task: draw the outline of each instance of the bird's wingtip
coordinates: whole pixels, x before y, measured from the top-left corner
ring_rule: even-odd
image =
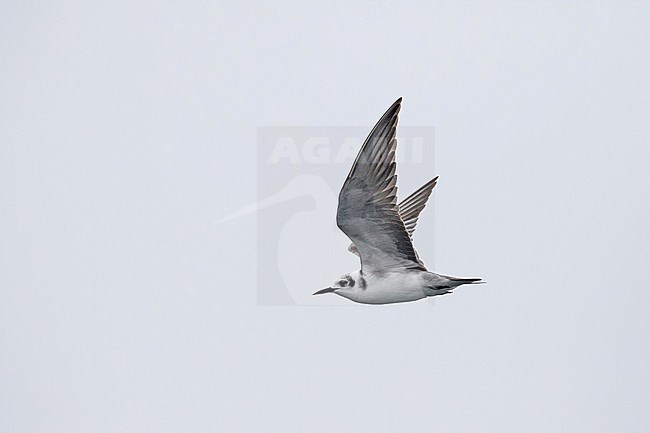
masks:
[[[400,111],[401,109],[402,101],[402,97],[400,96],[390,107],[385,114],[391,113],[394,115]]]
[[[401,96],[395,100],[391,106],[391,108],[393,108],[401,106],[402,100],[403,99]]]

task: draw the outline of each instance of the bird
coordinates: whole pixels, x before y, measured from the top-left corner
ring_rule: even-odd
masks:
[[[439,178],[433,178],[397,205],[396,147],[398,116],[403,102],[400,96],[382,116],[373,128],[361,147],[339,194],[336,221],[338,227],[353,242],[347,249],[360,258],[360,270],[342,275],[328,287],[317,291],[313,295],[332,293],[361,304],[390,304],[408,302],[451,293],[456,287],[467,284],[480,284],[485,282],[480,278],[458,278],[428,271],[413,245],[412,238],[420,214]]]

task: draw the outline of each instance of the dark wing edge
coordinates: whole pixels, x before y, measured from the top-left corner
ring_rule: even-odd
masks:
[[[340,193],[337,214],[337,225],[352,241],[359,253],[362,266],[377,271],[389,268],[422,267],[413,246],[409,235],[399,213],[396,201],[397,191],[395,169],[396,129],[402,100],[400,97],[384,114],[373,128],[356,158]]]
[[[379,147],[381,151],[381,146],[377,146],[377,141],[383,138],[387,138],[392,132],[392,139],[395,139],[398,117],[399,112],[401,108],[402,97],[399,97],[382,116],[372,129],[358,153],[352,165],[346,180],[350,179],[357,168],[357,164],[368,161],[367,155],[365,158],[361,156],[369,152],[365,150],[370,147],[375,150]],[[387,131],[386,129],[387,125],[391,127]],[[394,157],[392,161],[394,162]]]

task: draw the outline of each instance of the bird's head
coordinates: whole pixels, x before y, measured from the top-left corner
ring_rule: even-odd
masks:
[[[359,271],[357,271],[352,273],[343,275],[333,282],[330,287],[327,287],[312,294],[317,295],[328,293],[335,293],[347,298],[346,294],[365,289],[365,282]]]

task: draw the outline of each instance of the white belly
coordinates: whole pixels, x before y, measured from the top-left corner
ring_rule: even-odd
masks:
[[[380,277],[369,275],[366,278],[366,286],[365,290],[355,291],[340,293],[340,295],[356,302],[370,304],[381,304],[405,302],[418,300],[426,297],[425,288],[425,281],[423,277],[423,273],[417,272],[397,273],[391,273]]]

